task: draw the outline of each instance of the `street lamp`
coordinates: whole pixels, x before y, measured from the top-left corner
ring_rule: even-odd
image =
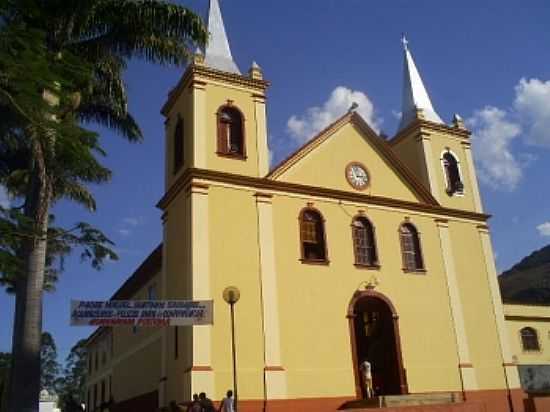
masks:
[[[235,412],[238,412],[238,404],[237,380],[236,357],[235,332],[234,306],[240,298],[240,292],[238,288],[233,286],[231,286],[224,289],[223,294],[223,300],[230,305],[231,323],[232,347],[233,373],[234,399],[234,408]]]

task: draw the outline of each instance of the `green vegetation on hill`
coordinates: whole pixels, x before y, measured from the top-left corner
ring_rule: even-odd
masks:
[[[502,297],[504,302],[535,304],[546,304],[550,305],[550,245],[534,252],[520,261],[510,269],[502,273],[499,277],[499,281]]]

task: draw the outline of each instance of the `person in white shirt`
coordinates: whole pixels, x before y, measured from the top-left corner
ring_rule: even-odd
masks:
[[[219,412],[234,412],[234,403],[233,392],[229,389],[226,394],[226,396],[222,401],[220,405]]]
[[[367,398],[371,398],[374,394],[373,395],[372,378],[371,363],[365,358],[360,364],[361,377],[363,382],[363,385],[365,392]]]

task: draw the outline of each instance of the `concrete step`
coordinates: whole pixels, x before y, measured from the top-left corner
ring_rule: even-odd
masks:
[[[420,405],[436,405],[451,404],[459,402],[462,402],[462,398],[459,394],[453,393],[433,393],[429,394],[420,394],[398,395],[393,395],[381,396],[381,407],[388,407],[415,406]]]
[[[479,402],[464,402],[462,403],[443,404],[435,405],[423,405],[409,406],[387,407],[377,408],[367,407],[348,409],[339,409],[339,412],[413,412],[488,412],[484,404]]]
[[[452,393],[435,393],[431,394],[420,394],[398,395],[390,395],[375,397],[368,399],[358,400],[347,402],[340,410],[353,411],[366,410],[382,408],[396,408],[417,406],[417,407],[433,405],[450,405],[464,402],[460,394]]]

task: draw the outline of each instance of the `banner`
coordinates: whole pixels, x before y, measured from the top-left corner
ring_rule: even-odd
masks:
[[[201,325],[213,324],[213,301],[162,301],[158,300],[150,301],[79,301],[71,300],[71,326],[130,326],[155,327]]]

